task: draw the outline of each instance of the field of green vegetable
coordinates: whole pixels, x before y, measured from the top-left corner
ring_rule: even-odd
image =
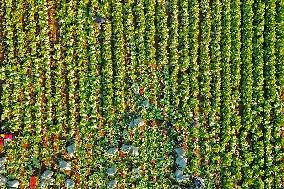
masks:
[[[107,188],[168,189],[224,189],[279,189],[284,188],[284,0],[57,0],[0,0],[0,135],[0,188],[58,188],[102,189]]]

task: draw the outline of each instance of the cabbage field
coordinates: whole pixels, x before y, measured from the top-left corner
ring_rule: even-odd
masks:
[[[86,189],[123,188],[152,189],[241,189],[280,189],[284,187],[284,0],[0,0],[0,133],[0,188],[33,188],[60,189],[71,188]]]

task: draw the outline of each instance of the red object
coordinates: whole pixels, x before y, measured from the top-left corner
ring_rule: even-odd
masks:
[[[4,137],[4,139],[7,139],[12,140],[13,136],[12,134],[5,134]]]
[[[0,146],[4,146],[4,142],[3,138],[0,138]]]
[[[31,176],[30,179],[30,188],[34,189],[35,187],[36,189],[36,177],[35,176]]]

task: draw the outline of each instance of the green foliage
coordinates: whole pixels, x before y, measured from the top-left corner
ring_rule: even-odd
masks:
[[[283,188],[283,138],[281,131],[284,122],[283,111],[283,69],[283,0],[214,0],[127,0],[123,1],[93,0],[75,1],[15,0],[0,0],[0,16],[1,112],[1,128],[17,137],[11,141],[5,140],[1,153],[7,160],[0,163],[5,167],[0,174],[10,179],[18,179],[24,188],[28,187],[29,177],[33,175],[40,177],[45,168],[54,171],[55,186],[63,188],[67,179],[73,179],[77,188],[84,187],[107,188],[115,185],[119,188],[168,188],[172,187],[189,188],[197,184],[196,177],[201,177],[206,188]],[[59,160],[71,162],[72,171],[70,175],[59,168]],[[105,22],[97,23],[97,18],[102,18]],[[74,143],[74,150],[70,153],[70,148]]]

